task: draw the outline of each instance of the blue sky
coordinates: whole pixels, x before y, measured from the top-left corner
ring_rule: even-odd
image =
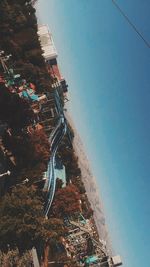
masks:
[[[149,252],[150,248],[150,209],[149,202],[150,180],[150,91],[150,51],[138,36],[119,13],[110,0],[39,0],[41,22],[48,24],[53,34],[55,43],[59,54],[59,61],[62,73],[68,82],[71,101],[70,108],[75,124],[84,142],[88,156],[90,160],[93,172],[97,179],[104,204],[106,217],[114,249],[123,257],[124,267],[133,267],[150,266]],[[146,0],[117,0],[117,2],[129,16],[147,40],[150,40],[150,27],[149,17],[150,3]]]

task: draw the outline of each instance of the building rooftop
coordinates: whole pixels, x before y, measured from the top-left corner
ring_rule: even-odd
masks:
[[[47,25],[42,25],[38,26],[38,33],[42,48],[43,52],[44,51],[43,55],[46,60],[48,60],[56,58],[58,55],[56,48],[54,44],[53,38],[51,33],[50,33],[49,29]]]

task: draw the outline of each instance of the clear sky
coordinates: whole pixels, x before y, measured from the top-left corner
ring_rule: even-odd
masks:
[[[84,142],[93,172],[97,179],[104,204],[106,217],[113,246],[117,254],[121,254],[125,267],[133,267],[150,266],[150,207],[149,203],[150,181],[150,62],[150,51],[115,8],[111,0],[39,0],[41,22],[48,24],[52,32],[59,55],[59,61],[63,75],[68,82],[71,100],[70,109],[76,126]],[[150,1],[146,0],[116,0],[143,34],[150,42],[150,23],[149,19]]]

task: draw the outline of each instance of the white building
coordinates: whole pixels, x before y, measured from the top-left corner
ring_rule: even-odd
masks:
[[[113,267],[121,266],[122,265],[122,261],[120,255],[116,255],[118,256],[114,256],[111,258],[112,264]]]
[[[52,36],[52,34],[51,34],[47,25],[40,25],[42,26],[38,26],[38,33],[42,48],[43,52],[44,51],[43,55],[44,57],[47,61],[49,60],[56,59],[58,55],[57,50],[56,50]]]

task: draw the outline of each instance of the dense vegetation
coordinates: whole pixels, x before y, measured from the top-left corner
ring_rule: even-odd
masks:
[[[1,0],[0,3],[0,50],[4,50],[6,54],[10,54],[12,55],[11,59],[12,65],[15,69],[17,73],[18,72],[25,78],[30,81],[34,82],[37,86],[39,91],[43,91],[50,90],[50,77],[47,72],[46,67],[37,33],[37,19],[35,13],[35,9],[32,4],[33,1],[29,0]]]
[[[25,266],[27,267],[31,267],[31,265],[33,262],[31,252],[28,251],[26,252],[22,255],[21,256],[18,250],[19,249],[14,249],[16,250],[10,250],[6,253],[5,253],[1,251],[0,252],[0,266],[10,267],[13,266],[21,267]]]
[[[67,142],[67,141],[65,138],[59,149],[58,154],[63,160],[63,164],[64,164],[66,168],[67,182],[68,182],[74,177],[80,176],[81,175],[81,171],[78,165],[78,159],[76,155],[75,154],[74,150],[70,146],[66,146]]]
[[[37,194],[37,190],[33,187],[27,188],[29,187],[23,186],[18,186],[12,190],[11,194],[6,194],[0,202],[0,249],[4,251],[8,251],[8,244],[10,249],[14,249],[17,247],[21,253],[34,247],[38,247],[41,243],[49,242],[50,239],[58,239],[64,230],[62,222],[56,218],[52,218],[48,221],[43,215],[43,207],[42,198]]]
[[[18,96],[18,94],[11,93],[6,86],[2,83],[0,85],[0,119],[3,123],[7,123],[8,127],[12,129],[13,131],[18,132],[23,128],[28,125],[31,124],[34,117],[33,111],[32,110],[28,102]]]
[[[13,175],[9,177],[11,182],[4,190],[4,196],[0,198],[0,265],[7,259],[6,264],[14,254],[14,267],[17,261],[17,266],[28,266],[26,261],[26,265],[22,265],[25,259],[30,262],[30,256],[28,252],[34,245],[39,252],[39,247],[46,255],[46,248],[50,247],[52,251],[60,242],[60,236],[66,234],[67,229],[65,228],[62,220],[65,215],[69,216],[82,211],[87,219],[92,215],[92,211],[86,197],[83,183],[81,180],[81,171],[78,165],[78,160],[72,148],[68,144],[67,138],[64,140],[58,152],[58,156],[62,158],[63,163],[66,167],[67,183],[66,187],[62,189],[62,183],[58,178],[56,188],[56,192],[49,219],[45,219],[43,212],[44,199],[39,189],[35,186],[36,182],[42,178],[44,170],[46,171],[50,155],[50,148],[48,140],[43,128],[39,127],[35,123],[36,117],[30,102],[19,97],[18,93],[10,91],[4,83],[0,83],[0,121],[7,126],[2,136],[2,144],[7,152],[10,152],[13,156],[15,164],[13,171]],[[9,67],[12,67],[16,73],[20,73],[22,78],[25,78],[27,82],[33,82],[36,88],[36,92],[42,92],[51,91],[51,79],[47,71],[40,44],[37,33],[37,20],[35,14],[35,9],[31,0],[1,0],[0,5],[0,50],[4,50],[6,55],[10,54],[12,55],[8,63]],[[77,266],[76,262],[65,255],[60,255],[60,259],[67,262],[68,266]],[[26,186],[21,183],[28,177],[28,182]],[[0,66],[0,74],[3,74],[2,69]]]
[[[43,129],[37,130],[35,129],[32,134],[23,133],[19,135],[11,134],[10,136],[8,132],[5,132],[4,136],[3,137],[3,143],[6,149],[7,149],[12,152],[13,155],[15,159],[16,165],[15,169],[16,173],[16,181],[19,182],[23,181],[26,178],[30,179],[29,180],[30,184],[42,178],[43,174],[43,172],[47,170],[47,163],[49,159],[50,153],[50,148],[48,140],[46,135]]]
[[[0,3],[0,50],[4,50],[6,55],[11,54],[11,58],[7,64],[14,69],[16,73],[20,73],[22,78],[24,78],[30,82],[34,82],[37,92],[41,92],[51,90],[50,81],[50,77],[47,71],[40,44],[37,32],[37,21],[33,4],[36,1],[26,0],[2,0]],[[29,136],[27,133],[27,127],[34,124],[35,119],[35,115],[31,106],[31,103],[24,99],[20,98],[18,94],[11,92],[2,82],[0,85],[0,121],[7,124],[8,130],[3,136],[3,144],[7,150],[11,152],[16,163],[16,178],[17,182],[21,181],[27,178],[31,181],[33,181],[41,178],[44,171],[46,170],[49,157],[49,145],[47,137],[42,129],[39,130],[35,129]],[[1,67],[1,75],[2,73],[2,65]]]
[[[55,218],[51,218],[51,220],[46,220],[43,213],[43,200],[39,195],[38,190],[30,184],[41,178],[44,172],[47,168],[47,164],[50,156],[48,139],[43,129],[37,125],[33,127],[35,120],[35,115],[30,102],[19,97],[18,93],[13,90],[12,91],[2,81],[0,84],[0,122],[6,125],[6,129],[1,137],[3,146],[14,158],[15,165],[11,171],[10,179],[13,184],[20,184],[16,187],[10,190],[8,186],[4,189],[9,192],[4,195],[0,200],[0,250],[6,253],[1,255],[1,261],[5,258],[9,258],[9,250],[16,251],[17,247],[20,254],[30,249],[34,246],[38,249],[41,243],[43,247],[51,240],[57,240],[64,229],[61,221]],[[2,0],[0,3],[0,50],[4,50],[5,55],[11,54],[11,58],[7,63],[9,67],[14,69],[15,73],[21,73],[21,78],[25,78],[27,82],[34,82],[37,92],[42,92],[51,90],[50,79],[46,67],[37,33],[37,20],[35,14],[35,10],[30,0]],[[29,181],[28,186],[21,185],[21,183],[27,177]],[[0,74],[8,78],[0,66]]]
[[[74,214],[75,213],[79,213],[81,210],[80,199],[80,195],[77,188],[73,185],[69,185],[64,188],[58,189],[55,195],[55,198],[52,207],[52,213],[59,218],[63,218],[65,216],[69,216]]]

